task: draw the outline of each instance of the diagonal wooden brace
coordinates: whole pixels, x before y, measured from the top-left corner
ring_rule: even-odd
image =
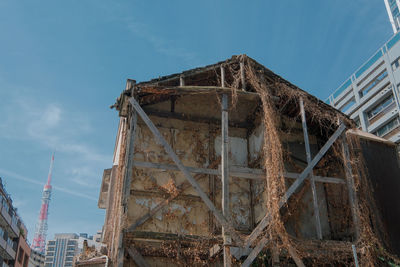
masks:
[[[164,148],[167,153],[172,159],[186,178],[196,191],[205,204],[210,210],[218,221],[224,228],[227,231],[231,234],[233,239],[239,244],[243,243],[242,242],[241,238],[230,223],[221,213],[214,205],[207,195],[200,186],[180,160],[173,150],[171,146],[167,142],[159,131],[141,107],[139,103],[135,99],[131,97],[129,100],[133,107],[152,132],[158,141]]]
[[[129,255],[139,267],[150,267],[150,266],[145,260],[141,254],[132,246],[127,248],[127,251]]]
[[[303,171],[299,176],[296,181],[292,184],[281,199],[279,203],[279,207],[282,207],[302,183],[310,173],[317,163],[318,163],[328,150],[343,132],[346,128],[342,122],[339,127],[320,150],[314,158]],[[261,221],[253,231],[246,239],[244,245],[245,248],[249,248],[250,246],[257,238],[268,225],[271,219],[271,215],[269,212]],[[261,239],[253,250],[257,250],[261,251],[261,250],[265,245],[265,240]],[[254,255],[254,259],[251,259],[250,264],[254,260],[257,255],[250,253],[250,255]]]

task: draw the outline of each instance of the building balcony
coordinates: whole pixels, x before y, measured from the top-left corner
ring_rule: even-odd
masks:
[[[12,219],[11,228],[13,232],[16,236],[14,237],[19,237],[20,231],[18,226],[17,223],[15,223]]]
[[[7,253],[11,256],[12,259],[15,259],[16,255],[16,253],[13,247],[8,244],[7,243],[6,249]]]
[[[4,226],[7,226],[11,224],[11,216],[6,209],[2,206],[1,205],[1,209],[0,224]]]
[[[389,132],[383,136],[383,138],[388,139],[392,139],[392,137],[394,137],[398,134],[400,133],[400,125],[398,126],[397,127],[393,129]]]
[[[0,236],[0,256],[4,259],[11,260],[15,258],[11,257],[13,256],[9,254],[7,250],[7,244],[6,240],[4,240],[3,236]]]
[[[385,116],[385,115],[389,113],[396,107],[396,103],[394,102],[393,101],[390,105],[385,108],[380,112],[373,117],[368,120],[369,124],[370,125],[377,121],[381,118]]]

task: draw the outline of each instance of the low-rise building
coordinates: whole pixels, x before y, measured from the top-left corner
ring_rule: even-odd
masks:
[[[24,224],[18,215],[15,208],[13,207],[11,198],[5,189],[2,182],[0,177],[0,266],[24,266],[23,264],[26,256],[29,258],[30,251],[29,247],[26,243],[26,238],[27,232],[26,228]],[[20,263],[17,256],[21,255],[22,265],[19,265]],[[21,253],[17,255],[17,253],[21,248]]]
[[[46,249],[45,262],[45,267],[67,267],[73,265],[73,260],[74,256],[78,254],[78,235],[73,233],[63,233],[59,234],[55,234],[55,239],[47,241]]]
[[[44,267],[45,257],[45,255],[41,253],[34,250],[31,250],[31,254],[30,255],[28,267]]]
[[[90,236],[86,233],[81,233],[78,235],[73,233],[69,233],[55,234],[55,239],[47,241],[45,260],[45,266],[48,267],[69,266],[73,266],[73,261],[74,257],[82,252],[84,246],[85,240],[88,247],[95,249],[97,251],[101,251],[101,248],[105,246],[104,244],[100,243],[101,231],[98,231],[94,237]]]

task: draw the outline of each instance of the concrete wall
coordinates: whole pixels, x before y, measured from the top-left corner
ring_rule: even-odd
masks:
[[[133,171],[127,216],[123,216],[120,208],[121,190],[125,145],[126,128],[120,126],[119,138],[121,154],[119,158],[120,165],[114,166],[111,172],[104,235],[104,239],[108,246],[113,262],[116,258],[121,220],[125,228],[131,225],[162,201],[186,180],[181,172],[135,167]],[[221,156],[221,133],[218,125],[155,117],[150,115],[151,119],[179,157],[185,166],[206,168]],[[190,187],[182,193],[166,207],[135,230],[142,233],[166,233],[207,237],[220,237],[221,228],[217,223],[194,189]],[[236,229],[244,234],[250,233],[255,226],[266,214],[266,194],[264,181],[230,177],[230,200],[232,221]],[[322,228],[324,238],[343,239],[349,235],[350,214],[342,207],[347,205],[347,191],[343,185],[326,185],[317,183],[317,190]],[[229,127],[229,160],[231,166],[259,168],[263,165],[263,125],[258,125],[253,130]],[[311,189],[307,181],[289,203],[289,216],[286,208],[282,211],[289,234],[299,238],[315,238],[316,234]],[[134,161],[140,161],[169,164],[174,164],[161,145],[157,143],[147,126],[139,119],[135,139],[135,148]],[[300,123],[292,123],[291,133],[282,133],[281,139],[290,160],[284,164],[287,171],[300,173],[306,166],[306,160],[302,128]],[[205,175],[198,181],[202,188],[209,196],[217,208],[221,210],[221,179],[217,176]],[[326,140],[318,140],[316,136],[310,135],[310,140],[313,156]],[[166,258],[146,257],[151,261],[155,260],[154,266],[167,266],[162,262],[170,260]],[[331,169],[342,169],[337,163],[332,163]],[[340,170],[337,174],[328,176],[345,177]],[[288,187],[294,181],[286,179]],[[127,261],[125,266],[133,266],[131,261]],[[319,175],[329,175],[318,173],[324,170],[324,165],[320,171],[315,172]],[[281,124],[286,123],[283,117]],[[148,242],[142,238],[140,242]]]

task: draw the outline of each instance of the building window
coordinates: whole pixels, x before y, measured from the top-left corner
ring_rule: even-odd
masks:
[[[391,63],[393,71],[399,68],[400,64],[400,57],[398,58],[392,62],[392,65]]]
[[[68,246],[71,245],[76,245],[76,241],[70,240],[69,240],[67,244]]]
[[[55,245],[55,241],[48,241],[48,245],[50,246],[51,245]]]
[[[377,77],[365,86],[360,92],[360,97],[362,97],[364,96],[370,91],[386,77],[387,77],[388,74],[386,70],[382,71]]]
[[[395,17],[399,14],[399,10],[398,7],[397,7],[393,9],[392,13],[393,17]]]
[[[380,137],[383,137],[399,126],[400,123],[399,118],[400,117],[397,117],[391,121],[383,126],[377,130],[374,134]]]
[[[20,247],[18,251],[18,261],[21,265],[23,260],[24,254],[24,252],[22,248]]]
[[[376,121],[380,118],[384,116],[387,112],[393,108],[395,104],[393,95],[389,95],[391,96],[385,98],[384,100],[377,104],[377,105],[367,112],[367,115],[369,123],[372,123]]]
[[[7,244],[12,247],[13,247],[13,240],[10,238],[7,239]]]
[[[345,113],[356,103],[354,97],[351,99],[341,108],[340,109],[341,112]]]
[[[28,255],[25,255],[24,260],[23,267],[28,267],[29,258]]]
[[[2,204],[3,207],[8,214],[9,211],[9,207],[7,202],[3,197]]]
[[[355,118],[354,119],[355,123],[357,128],[360,129],[361,129],[361,124],[360,119],[361,118],[357,117]]]

